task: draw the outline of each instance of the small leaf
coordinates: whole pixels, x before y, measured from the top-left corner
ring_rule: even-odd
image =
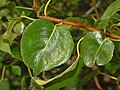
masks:
[[[12,19],[10,19],[8,24],[7,31],[3,34],[2,38],[8,40],[9,40],[10,45],[11,45],[13,40],[22,33],[24,28],[24,25],[21,21],[20,23],[21,19],[21,16],[20,18]],[[16,32],[14,34],[12,31],[12,29],[15,29],[14,31]],[[16,25],[16,23],[17,23],[17,24]]]
[[[106,10],[101,18],[101,22],[98,26],[98,28],[106,30],[106,27],[110,18],[117,12],[120,10],[120,0],[116,0],[111,4],[110,4]]]
[[[120,64],[113,62],[108,63],[105,67],[111,74],[115,74],[116,71],[120,68]]]
[[[27,76],[24,76],[21,81],[21,86],[22,90],[29,90],[30,83],[31,81],[31,77]]]
[[[12,55],[9,44],[2,41],[4,40],[0,39],[0,50],[8,53]]]
[[[2,16],[6,17],[5,16],[7,17],[10,12],[11,11],[7,8],[4,8],[0,10],[0,17]]]
[[[11,20],[10,19],[8,25],[7,30],[4,34],[2,38],[4,39],[8,39],[12,29],[13,29],[14,26],[16,22],[16,20],[14,19]]]
[[[4,80],[0,81],[0,90],[10,90],[10,85],[8,80],[6,79],[2,79]]]
[[[4,62],[5,53],[2,51],[0,51],[0,64],[3,60]]]
[[[120,76],[118,76],[117,81],[116,81],[119,86],[120,84]]]
[[[12,72],[20,76],[21,76],[21,70],[20,66],[12,66],[11,68]]]
[[[3,7],[7,6],[10,2],[11,1],[4,0],[0,0],[0,8]]]
[[[23,22],[19,22],[21,23],[17,23],[14,27],[15,28],[13,28],[17,35],[21,35],[22,34],[24,29],[24,25]]]
[[[104,65],[108,63],[112,58],[114,49],[114,45],[113,42],[108,39],[109,38],[103,39],[101,33],[99,32],[91,32],[86,35],[81,43],[80,49],[81,51],[81,60],[84,60],[85,65],[89,67],[92,67],[95,63],[96,61],[97,65]]]
[[[80,79],[79,85],[80,83],[79,87],[81,87],[81,88],[92,78],[100,73],[98,69],[98,71],[90,72]]]
[[[39,19],[37,20],[36,20],[29,25],[28,25],[23,34],[21,44],[21,52],[23,60],[26,65],[34,70],[34,75],[36,76],[41,73],[40,72],[44,70],[48,70],[52,68],[60,65],[64,63],[70,58],[74,45],[72,37],[70,34],[70,32],[65,29],[59,27],[55,28],[54,29],[54,24],[49,21],[50,20],[44,19]]]
[[[19,60],[23,60],[22,59],[20,51],[19,45],[14,43],[13,45],[12,43],[11,50],[11,51],[13,55],[13,57]]]

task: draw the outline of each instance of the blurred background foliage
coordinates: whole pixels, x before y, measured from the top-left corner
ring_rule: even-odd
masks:
[[[103,14],[106,9],[114,0],[52,0],[48,8],[47,13],[50,16],[63,19],[67,19],[71,21],[79,22],[95,27],[99,22],[100,18]],[[31,86],[32,90],[38,90],[32,87],[36,87],[35,86],[39,88],[39,86],[35,84],[33,83],[35,82],[30,83],[30,79],[29,74],[27,68],[22,61],[20,53],[20,47],[21,33],[24,31],[18,28],[25,28],[31,21],[27,19],[20,19],[17,24],[19,25],[15,27],[13,32],[17,33],[17,35],[14,39],[14,40],[10,46],[11,51],[14,55],[14,59],[10,54],[10,53],[3,52],[0,47],[0,77],[2,74],[2,70],[3,66],[6,66],[5,78],[4,82],[10,82],[10,86],[8,85],[9,83],[6,83],[8,87],[9,88],[11,88],[11,90],[21,90],[21,88],[24,88],[24,90],[28,90]],[[40,14],[43,14],[44,7],[47,1],[48,0],[38,0],[38,7],[34,7],[33,2],[33,0],[0,0],[0,39],[6,30],[7,30],[9,23],[8,23],[11,19],[16,18],[22,15],[24,15],[33,18],[37,18],[37,16],[35,12],[32,8],[39,8],[41,7]],[[118,77],[120,73],[120,43],[118,42],[114,42],[115,46],[114,56],[112,61],[108,64],[102,67],[95,66],[91,69],[84,66],[82,71],[80,73],[78,80],[75,82],[71,82],[71,85],[69,85],[65,87],[60,89],[61,90],[96,90],[98,89],[93,78],[96,74],[95,74],[94,70],[99,70],[113,76]],[[104,89],[105,90],[119,90],[120,88],[119,84],[116,84],[116,81],[112,80],[109,78],[105,76],[98,75],[98,79],[101,85]],[[67,67],[73,63],[76,57],[76,53],[73,53],[70,60],[65,64],[63,65],[46,72],[46,75],[42,77],[44,78],[49,77],[56,75],[62,71]],[[77,41],[88,32],[84,29],[76,27],[72,27],[71,31],[75,44],[77,44]],[[120,31],[118,27],[117,28],[115,23],[117,23],[120,21],[120,12],[116,13],[111,19],[109,23],[110,26],[113,25],[111,28],[113,28],[111,32],[118,34],[120,34]],[[98,16],[96,19],[96,14],[94,8],[95,4],[96,5],[98,12]],[[21,7],[31,8],[32,9],[26,9]],[[5,42],[9,42],[6,39]],[[83,78],[84,82],[81,82]],[[81,86],[81,83],[83,83],[83,86]],[[22,24],[19,23],[22,21]],[[10,90],[9,89],[5,89],[8,90]],[[108,30],[110,29],[109,27]],[[87,78],[88,80],[85,79]]]

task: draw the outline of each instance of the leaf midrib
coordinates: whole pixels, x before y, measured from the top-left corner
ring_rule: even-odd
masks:
[[[51,39],[56,30],[56,26],[54,26],[53,30],[49,38],[47,43],[42,51],[41,55],[41,59],[43,55]],[[40,56],[40,51],[39,54]],[[40,60],[40,59],[39,58],[39,60]]]
[[[97,58],[96,57],[98,53],[98,52],[102,46],[103,44],[107,39],[104,39],[103,41],[98,48],[94,56],[93,60],[96,61]]]

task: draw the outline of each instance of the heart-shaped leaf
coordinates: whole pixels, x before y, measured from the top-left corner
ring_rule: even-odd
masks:
[[[86,35],[81,43],[80,49],[81,51],[81,59],[84,60],[85,65],[89,67],[92,67],[95,63],[96,61],[97,65],[104,65],[108,63],[112,58],[114,49],[114,45],[112,41],[111,41],[107,38],[103,39],[101,33],[99,32],[91,32]]]
[[[64,28],[59,28],[61,27],[54,28],[54,24],[49,21],[50,20],[44,19],[39,19],[37,20],[36,20],[29,25],[28,25],[23,34],[21,44],[21,52],[23,60],[26,65],[34,70],[34,75],[37,76],[40,72],[44,70],[48,70],[52,68],[60,65],[64,63],[70,58],[74,45],[72,37],[69,31],[68,31]]]
[[[78,41],[77,48],[77,53],[78,55],[75,62],[73,64],[60,74],[50,79],[46,80],[42,80],[37,78],[36,80],[35,78],[36,83],[40,85],[44,85],[53,81],[54,80],[59,78],[63,76],[67,73],[73,70],[77,67],[79,60],[80,55],[79,52],[79,45],[83,38],[82,38]],[[59,81],[59,83],[60,83],[60,82]]]

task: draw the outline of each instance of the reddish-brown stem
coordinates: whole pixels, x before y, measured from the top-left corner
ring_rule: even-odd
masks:
[[[99,17],[98,11],[96,5],[96,0],[92,0],[94,4],[93,5],[96,16],[97,21]]]
[[[91,31],[99,31],[105,34],[106,36],[117,39],[120,39],[120,36],[115,34],[112,34],[108,32],[104,32],[100,30],[99,30],[96,28],[83,24],[82,24],[78,22],[73,22],[66,20],[56,18],[48,16],[41,15],[37,17],[40,18],[45,18],[51,21],[60,23],[61,22],[64,24],[75,26],[79,27],[84,28]]]
[[[36,14],[37,14],[38,11],[40,6],[39,5],[38,0],[33,0],[33,6],[32,6]]]
[[[99,90],[103,90],[102,87],[101,87],[99,82],[97,76],[94,76],[94,80],[96,85]]]

